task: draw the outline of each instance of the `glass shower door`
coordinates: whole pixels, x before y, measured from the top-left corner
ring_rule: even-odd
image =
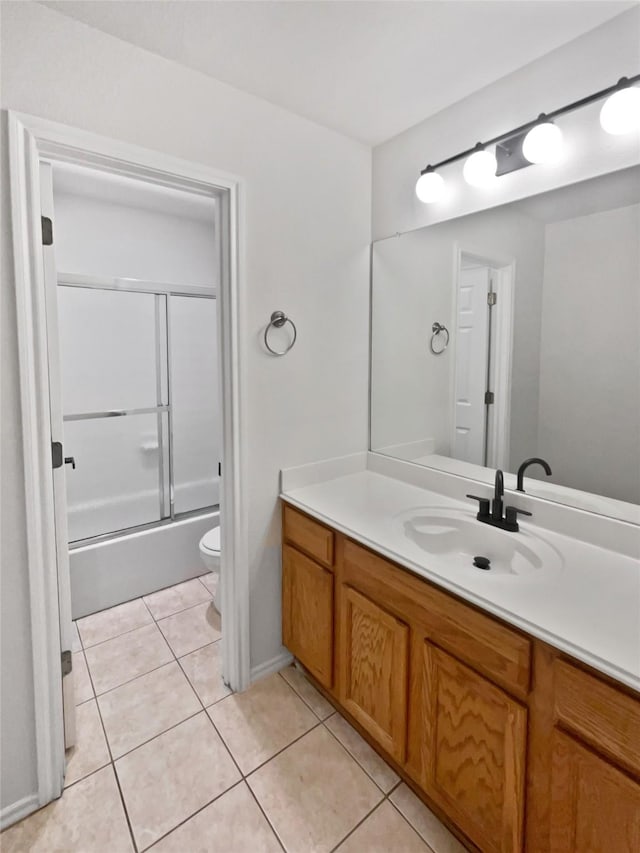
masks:
[[[161,520],[170,516],[168,476],[169,468],[169,410],[167,366],[166,295],[60,285],[58,289],[65,455],[74,457],[76,468],[67,470],[67,488],[69,535],[71,542],[111,533]]]

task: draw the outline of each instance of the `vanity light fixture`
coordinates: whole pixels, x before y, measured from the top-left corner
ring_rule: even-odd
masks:
[[[624,134],[640,128],[640,89],[632,86],[627,78],[622,78],[618,83],[615,91],[607,98],[600,112],[600,124],[607,133],[614,135]]]
[[[630,77],[623,77],[616,84],[546,114],[542,114],[536,119],[455,155],[423,169],[416,184],[416,194],[423,203],[434,203],[441,199],[445,192],[445,182],[438,170],[459,160],[465,160],[463,171],[464,178],[470,185],[479,187],[489,185],[499,176],[536,164],[549,164],[557,162],[561,158],[563,150],[563,133],[552,119],[577,110],[597,101],[607,98],[600,113],[600,122],[603,129],[610,134],[623,134],[640,128],[640,88],[635,86],[640,80],[640,74]],[[495,153],[487,149],[495,144]]]
[[[467,183],[473,186],[480,187],[489,185],[496,179],[497,159],[494,153],[486,149],[482,143],[478,143],[474,152],[469,156],[464,165],[463,170],[463,174]]]
[[[559,127],[545,117],[542,113],[536,124],[527,133],[522,143],[522,152],[526,160],[532,164],[548,164],[558,162],[562,155],[563,149],[563,134]]]
[[[421,174],[416,184],[416,194],[420,201],[424,203],[431,203],[439,200],[443,195],[445,188],[445,182],[442,176],[438,173],[434,171],[433,167],[429,165]]]

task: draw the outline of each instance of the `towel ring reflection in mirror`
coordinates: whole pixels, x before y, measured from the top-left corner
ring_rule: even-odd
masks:
[[[266,347],[271,354],[275,356],[282,356],[288,353],[295,344],[297,336],[297,330],[294,322],[281,311],[274,311],[271,316],[270,321],[265,330],[264,335],[264,342]],[[281,329],[288,322],[292,328],[292,338],[287,347],[282,350],[277,350],[272,347],[269,342],[269,331],[273,328]]]
[[[448,329],[442,324],[438,322],[434,322],[432,326],[432,335],[430,341],[430,350],[435,355],[440,355],[445,351],[449,343],[450,338]],[[445,333],[446,338],[440,341],[440,345],[436,343],[441,333]]]

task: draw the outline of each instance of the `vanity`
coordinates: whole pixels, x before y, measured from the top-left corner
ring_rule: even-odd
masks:
[[[640,300],[640,165],[512,202],[375,241],[371,249],[369,452],[282,472],[282,620],[284,644],[325,694],[471,850],[493,853],[634,853],[640,851],[640,401],[637,319]]]
[[[283,641],[315,683],[470,849],[500,853],[520,851],[612,851],[630,853],[640,848],[640,693],[480,607],[426,578],[415,563],[387,558],[394,539],[383,527],[377,545],[367,530],[367,546],[326,522],[330,491],[336,492],[335,516],[364,534],[348,504],[350,488],[360,496],[398,487],[383,481],[361,487],[352,480],[382,477],[368,472],[317,487],[319,514],[301,511],[299,497],[283,497]],[[366,499],[352,503],[366,516]]]

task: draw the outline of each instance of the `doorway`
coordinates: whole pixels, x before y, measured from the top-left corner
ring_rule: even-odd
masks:
[[[509,436],[508,429],[510,405],[514,263],[502,261],[457,249],[455,261],[455,353],[453,361],[453,396],[451,456],[483,467],[504,468],[509,457]]]
[[[242,429],[244,375],[241,354],[240,303],[241,279],[239,235],[242,180],[228,174],[27,115],[9,113],[11,196],[22,403],[32,646],[38,764],[38,805],[43,805],[61,794],[64,777],[63,675],[72,642],[72,604],[69,564],[66,469],[73,471],[64,424],[76,424],[68,433],[87,461],[91,457],[84,447],[94,448],[94,474],[69,498],[97,485],[97,469],[119,444],[125,447],[134,423],[140,490],[146,494],[126,516],[127,534],[144,540],[148,523],[165,531],[172,524],[187,525],[194,514],[188,503],[196,501],[195,515],[210,529],[215,497],[211,488],[216,477],[219,490],[222,576],[221,608],[225,616],[222,671],[232,690],[244,690],[249,684],[249,619],[246,517],[242,488],[244,464]],[[216,201],[219,232],[219,290],[213,294],[180,291],[175,282],[141,278],[135,287],[118,275],[93,277],[56,268],[51,239],[55,212],[46,187],[46,170],[65,164]],[[178,419],[179,401],[170,396],[171,375],[177,370],[188,371],[193,365],[175,366],[171,360],[171,331],[190,327],[196,298],[218,323],[220,405],[219,453],[209,452],[209,460],[216,473],[178,495],[178,470],[170,470],[180,454],[170,451],[170,421]],[[64,397],[64,367],[57,341],[58,289],[76,321],[81,316],[88,348],[122,337],[114,330],[123,317],[138,314],[140,334],[131,335],[137,349],[129,354],[131,387],[146,378],[145,395],[125,402],[84,401],[79,412]],[[86,543],[103,547],[123,534],[122,495],[102,492],[96,503],[110,504],[110,514],[96,512],[92,494],[73,524]],[[108,381],[84,382],[91,393],[106,394]],[[99,436],[72,436],[79,423]],[[188,472],[192,461],[186,452],[183,469]],[[111,321],[111,334],[100,336]],[[195,322],[208,315],[203,308]],[[96,445],[105,449],[100,460]],[[218,462],[225,474],[219,479]]]

